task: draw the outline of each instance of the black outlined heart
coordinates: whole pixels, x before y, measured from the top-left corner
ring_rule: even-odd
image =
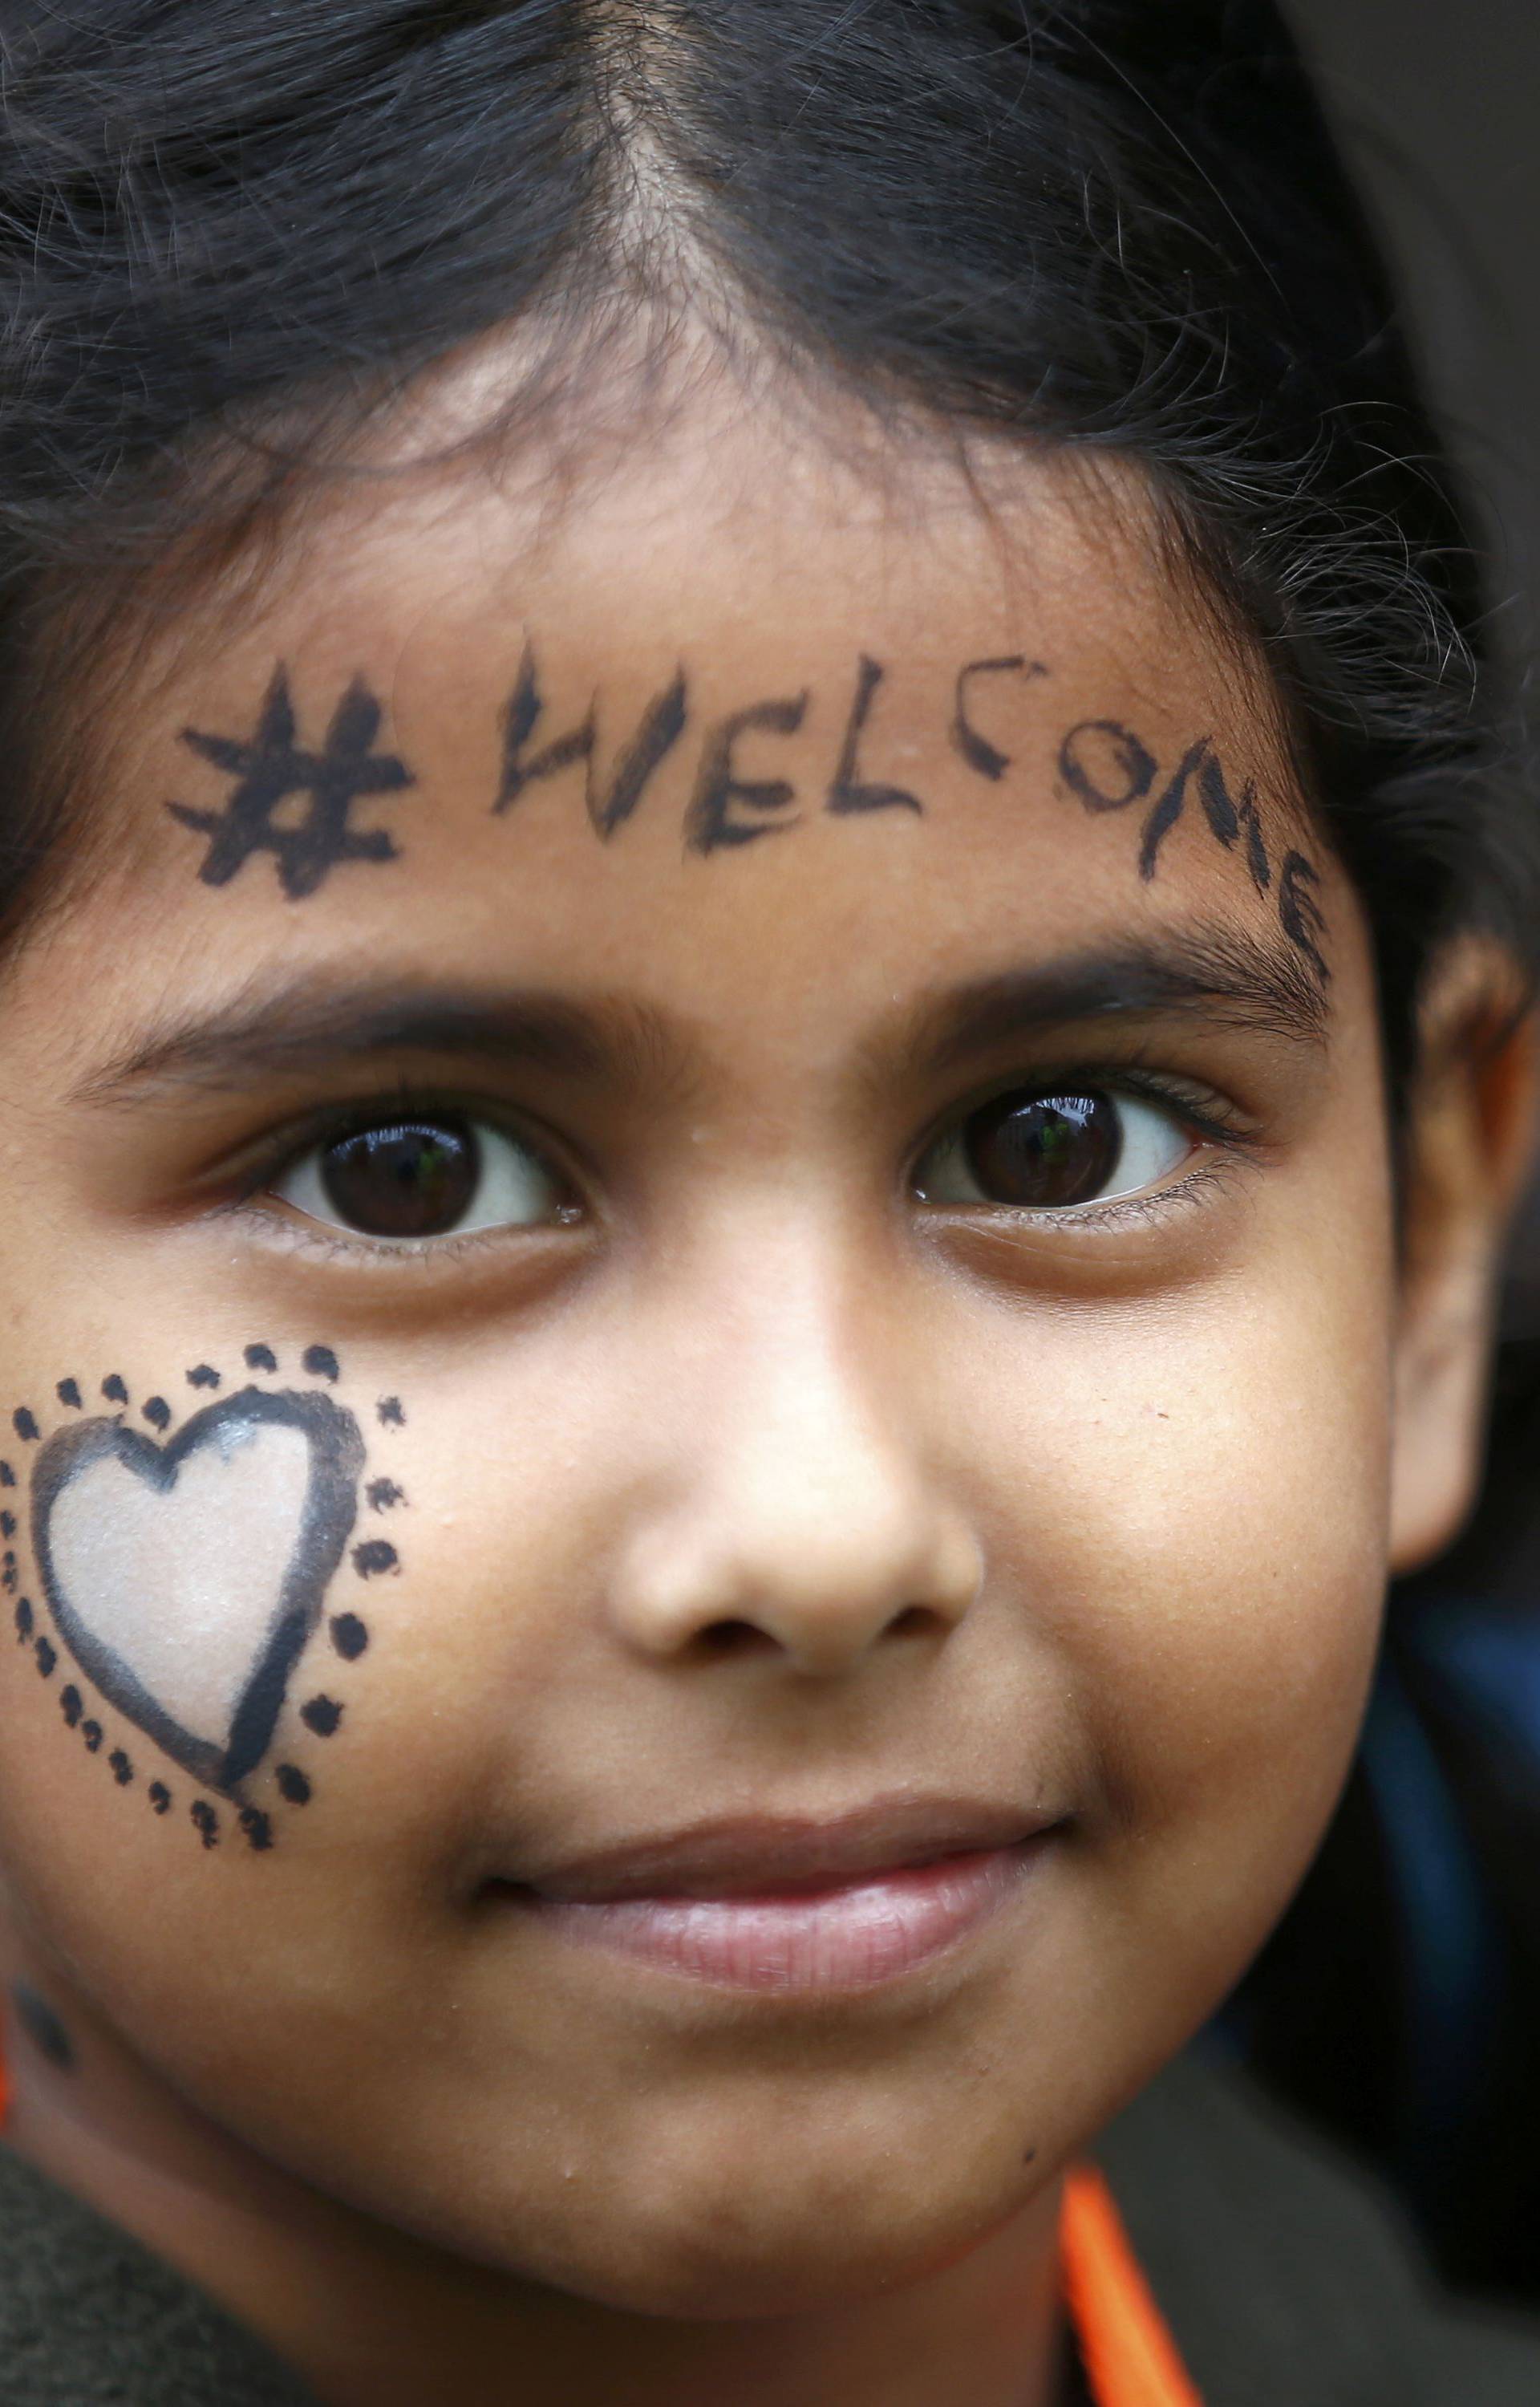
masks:
[[[101,1695],[199,1781],[233,1796],[267,1752],[296,1660],[319,1620],[325,1593],[354,1525],[365,1448],[353,1415],[321,1393],[248,1389],[201,1409],[163,1446],[109,1417],[73,1424],[55,1432],[36,1458],[32,1479],[32,1533],[41,1585],[64,1643]]]

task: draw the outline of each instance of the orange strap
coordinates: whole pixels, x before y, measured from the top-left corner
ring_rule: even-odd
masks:
[[[1098,2407],[1203,2407],[1131,2247],[1112,2196],[1101,2173],[1092,2166],[1079,2166],[1067,2175],[1061,2213],[1060,2243],[1066,2300],[1076,2330],[1089,2384]]]

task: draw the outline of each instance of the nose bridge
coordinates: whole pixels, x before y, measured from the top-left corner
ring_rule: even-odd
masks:
[[[871,1253],[851,1233],[786,1225],[719,1257],[705,1345],[697,1325],[690,1349],[696,1374],[676,1431],[667,1505],[637,1534],[616,1608],[629,1639],[653,1654],[673,1654],[726,1633],[757,1633],[801,1671],[839,1672],[892,1631],[949,1629],[967,1608],[979,1584],[979,1551],[956,1504],[944,1492],[914,1383],[904,1379]]]
[[[734,1511],[770,1530],[798,1528],[804,1542],[830,1558],[843,1546],[869,1554],[874,1545],[895,1545],[912,1519],[920,1476],[911,1431],[891,1393],[883,1402],[879,1335],[856,1312],[837,1274],[827,1274],[769,1297],[746,1337],[734,1332],[723,1348],[715,1439]]]

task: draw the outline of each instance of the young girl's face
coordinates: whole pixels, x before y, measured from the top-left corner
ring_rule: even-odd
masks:
[[[205,616],[114,683],[92,735],[100,834],[76,895],[16,956],[3,1024],[6,1574],[4,1853],[30,1959],[235,2139],[370,2215],[592,2297],[692,2314],[843,2297],[942,2259],[1017,2210],[1216,2002],[1285,1902],[1342,1778],[1369,1670],[1386,1561],[1398,1309],[1370,952],[1359,904],[1295,795],[1259,691],[1147,560],[1131,486],[1094,500],[1028,460],[993,520],[939,470],[900,500],[759,429],[659,438],[548,512],[471,472],[428,495],[372,486],[318,512],[261,602]]]

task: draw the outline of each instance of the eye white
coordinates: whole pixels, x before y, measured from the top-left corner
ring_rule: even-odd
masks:
[[[969,1159],[966,1121],[957,1125],[931,1149],[918,1168],[916,1183],[927,1202],[988,1205],[996,1209],[1067,1212],[1139,1193],[1169,1177],[1192,1153],[1192,1137],[1169,1108],[1141,1097],[1103,1090],[1118,1120],[1119,1148],[1110,1171],[1097,1190],[1070,1205],[1017,1205],[982,1190]]]
[[[368,1238],[371,1243],[383,1246],[421,1246],[447,1238],[503,1227],[533,1227],[556,1219],[564,1191],[537,1155],[504,1130],[477,1119],[462,1123],[474,1133],[476,1174],[472,1194],[459,1218],[427,1236],[396,1236],[373,1231],[343,1216],[327,1188],[323,1168],[328,1146],[314,1146],[291,1163],[272,1188],[273,1195],[322,1225]]]

